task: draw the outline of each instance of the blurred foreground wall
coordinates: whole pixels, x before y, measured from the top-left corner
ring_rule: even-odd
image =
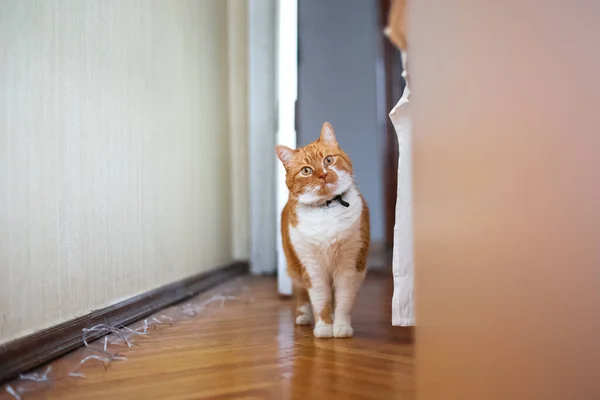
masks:
[[[409,3],[409,44],[413,119],[415,239],[416,255],[417,389],[418,399],[596,399],[600,390],[598,376],[600,324],[600,111],[600,54],[598,50],[600,2],[477,1],[445,2],[422,0]]]

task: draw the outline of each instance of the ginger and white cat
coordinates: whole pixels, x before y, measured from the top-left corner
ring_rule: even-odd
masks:
[[[286,169],[286,184],[289,190],[289,199],[282,213],[281,224],[283,243],[289,274],[294,281],[298,303],[296,325],[308,325],[314,320],[314,336],[322,338],[334,337],[339,338],[352,337],[351,312],[353,303],[366,272],[366,263],[370,239],[369,212],[366,202],[355,185],[350,158],[338,145],[332,126],[326,122],[323,126],[318,140],[302,148],[294,150],[282,145],[276,145],[276,153]]]

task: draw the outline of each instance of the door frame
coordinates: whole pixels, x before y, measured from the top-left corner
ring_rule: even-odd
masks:
[[[383,165],[384,215],[385,226],[384,237],[386,249],[390,252],[393,247],[398,177],[399,144],[395,129],[388,115],[401,97],[404,90],[404,79],[402,75],[402,66],[401,53],[389,40],[384,33],[388,20],[388,16],[392,0],[379,0],[379,22],[378,26],[380,35],[378,79],[378,108],[381,121],[385,121],[381,126],[382,144],[381,150]]]
[[[297,147],[296,114],[296,108],[298,93],[298,9],[297,0],[277,0],[277,102],[278,118],[277,143],[293,148]],[[287,264],[283,250],[281,233],[278,228],[277,234],[278,291],[282,295],[288,296],[292,294],[292,282],[287,272]],[[288,189],[285,183],[285,169],[277,159],[276,161],[277,167],[276,188],[277,196],[278,226],[280,226],[280,219],[281,213],[288,199]]]
[[[276,108],[276,83],[273,78],[276,73],[276,0],[247,0],[248,20],[247,40],[248,46],[248,112],[250,219],[250,272],[256,275],[273,274],[277,269],[276,233],[277,229],[276,202],[276,187],[275,150],[277,113]]]

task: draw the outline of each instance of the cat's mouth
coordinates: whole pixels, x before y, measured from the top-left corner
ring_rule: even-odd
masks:
[[[323,183],[318,186],[318,188],[317,193],[321,196],[328,196],[332,194],[337,188],[338,184],[336,183]]]

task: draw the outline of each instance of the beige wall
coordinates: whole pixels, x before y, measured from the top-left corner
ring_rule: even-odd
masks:
[[[248,64],[248,17],[247,0],[227,0],[228,60],[229,118],[230,140],[230,158],[231,178],[229,183],[231,190],[232,246],[233,258],[248,259],[250,246],[249,235],[250,226],[249,209],[250,198],[249,187],[249,168],[248,97],[249,75]]]
[[[244,135],[242,126],[230,137],[227,2],[219,0],[113,1],[0,0],[0,342],[4,342],[179,279],[230,262],[234,257],[247,258],[247,213],[242,199],[233,199],[230,175],[239,179],[246,169],[243,146],[241,150],[232,142]],[[236,164],[231,168],[231,150],[238,153]]]

